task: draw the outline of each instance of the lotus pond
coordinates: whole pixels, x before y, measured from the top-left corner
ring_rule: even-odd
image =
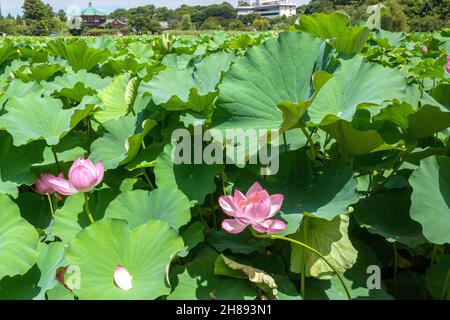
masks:
[[[450,30],[424,34],[404,34],[349,25],[349,21],[339,14],[306,16],[286,32],[230,35],[223,33],[194,37],[56,38],[3,38],[0,42],[0,275],[0,299],[68,300],[79,299],[203,299],[290,300],[313,299],[450,299]]]

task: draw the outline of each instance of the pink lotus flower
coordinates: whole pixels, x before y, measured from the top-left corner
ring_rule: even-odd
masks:
[[[223,196],[219,198],[219,204],[225,214],[226,214],[234,219],[227,219],[222,222],[222,228],[229,233],[236,234],[242,232],[249,224],[257,231],[261,233],[277,233],[283,230],[287,227],[283,221],[275,219],[270,219],[278,213],[282,205],[284,198],[282,194],[269,195],[267,191],[262,188],[260,184],[256,181],[244,196],[239,190],[235,190],[234,196]]]
[[[51,179],[58,178],[52,174],[48,173],[42,173],[35,182],[35,188],[36,192],[42,195],[51,195],[56,192],[53,186],[49,181]],[[58,176],[59,178],[63,178],[65,176],[61,172]]]
[[[115,270],[114,273],[114,282],[117,287],[123,290],[128,291],[133,288],[132,283],[132,277],[129,273],[127,269],[120,265],[118,265]]]
[[[446,69],[447,73],[449,73],[450,75],[450,55],[448,56],[447,57],[447,62]]]
[[[426,45],[422,45],[421,48],[421,50],[423,54],[427,54],[428,52],[428,47]]]
[[[94,165],[91,160],[80,158],[74,162],[69,171],[69,180],[64,179],[64,177],[57,177],[49,179],[48,181],[58,193],[65,195],[70,195],[81,192],[89,192],[103,180],[104,172],[103,162],[100,162]]]

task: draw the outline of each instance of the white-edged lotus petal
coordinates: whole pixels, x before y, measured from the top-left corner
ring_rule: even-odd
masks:
[[[122,266],[118,265],[115,270],[114,273],[114,282],[117,287],[123,290],[128,291],[133,288],[132,287],[132,277],[129,273],[127,269]]]

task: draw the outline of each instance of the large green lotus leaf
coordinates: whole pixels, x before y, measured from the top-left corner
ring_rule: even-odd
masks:
[[[64,72],[64,67],[56,64],[48,64],[37,64],[30,67],[30,66],[23,68],[20,70],[13,72],[16,77],[26,82],[35,81],[46,81],[57,73],[60,72]]]
[[[65,301],[70,300],[75,300],[73,293],[72,293],[60,283],[58,282],[52,289],[48,290],[46,294],[47,296],[47,300],[61,300]]]
[[[40,291],[38,295],[33,300],[45,300],[45,296],[47,291],[54,288],[58,283],[56,276],[58,268],[64,265],[65,244],[61,242],[54,242],[47,245],[43,245],[43,247],[40,251],[39,260],[38,258],[37,265],[41,273],[41,275],[38,284]]]
[[[447,84],[443,83],[433,88],[431,92],[431,96],[439,103],[444,106],[447,110],[450,110],[450,85],[448,82]],[[447,42],[450,44],[450,41]]]
[[[150,91],[153,100],[157,105],[167,103],[174,96],[183,101],[188,101],[190,89],[195,86],[194,80],[192,76],[193,70],[192,68],[187,68],[183,70],[178,70],[174,68],[169,68],[154,76],[149,83],[143,84],[143,87]]]
[[[157,158],[154,171],[156,176],[156,184],[161,188],[178,188],[191,200],[196,201],[200,204],[204,203],[206,195],[215,191],[216,187],[214,180],[215,175],[222,171],[225,165],[217,164],[208,165],[204,163],[202,164],[173,164],[172,157],[173,144],[169,142],[164,149],[164,152]]]
[[[410,196],[411,192],[409,190],[402,189],[398,190],[391,190],[388,192],[380,192],[368,198],[363,199],[354,206],[354,215],[356,220],[360,226],[367,228],[369,232],[380,235],[385,238],[390,242],[397,241],[413,248],[426,242],[422,234],[422,230],[421,226],[418,222],[411,220],[409,213],[411,204]]]
[[[0,193],[0,218],[1,222],[0,227],[0,279],[6,276],[13,276],[26,273],[36,262],[39,255],[37,249],[39,241],[38,233],[33,226],[20,216],[20,212],[16,204],[6,195]]]
[[[379,114],[375,115],[373,118],[373,122],[382,121],[389,121],[393,123],[402,129],[406,130],[409,126],[408,116],[415,112],[414,108],[408,103],[405,102],[401,103],[395,102],[380,110]]]
[[[82,100],[77,106],[72,108],[73,114],[71,120],[71,128],[73,128],[82,120],[90,116],[94,108],[99,101],[98,97],[94,96],[84,96]],[[88,120],[91,121],[91,119]],[[92,121],[91,124],[92,126]]]
[[[106,78],[102,79],[99,75],[93,73],[89,73],[85,70],[81,70],[75,73],[67,73],[54,79],[54,81],[48,82],[42,82],[41,84],[47,92],[52,93],[57,92],[59,96],[63,96],[71,99],[75,101],[81,102],[84,96],[91,95],[103,89],[111,83],[111,78]]]
[[[156,125],[155,121],[150,119],[142,122],[134,116],[130,115],[126,117],[121,117],[115,120],[110,120],[101,125],[109,132],[94,141],[91,146],[91,152],[90,159],[94,161],[94,162],[103,161],[105,170],[114,169],[120,165],[130,162],[138,153],[145,135]]]
[[[426,270],[426,284],[429,292],[434,299],[446,300],[450,300],[450,254],[445,254],[440,257],[440,261]]]
[[[206,111],[210,109],[217,95],[216,89],[217,85],[221,79],[222,73],[227,71],[235,54],[223,52],[209,55],[193,67],[182,70],[178,70],[174,68],[169,68],[161,72],[143,86],[152,94],[152,98],[156,105],[162,104],[167,110],[179,110],[190,109],[199,112]]]
[[[43,152],[45,148],[45,142],[41,141],[33,142],[24,146],[17,147],[13,145],[13,140],[11,135],[4,131],[0,131],[0,193],[10,194],[17,198],[18,192],[17,187],[22,184],[33,184],[35,177],[30,169],[33,164],[42,162],[43,158]]]
[[[87,299],[102,300],[106,299],[117,300],[146,300],[155,299],[163,295],[169,294],[170,290],[165,283],[167,269],[173,256],[184,247],[182,239],[169,226],[167,222],[163,221],[152,220],[130,231],[125,221],[107,219],[97,222],[80,232],[70,244],[65,257],[69,263],[80,268],[80,283],[79,288],[74,288],[74,294],[81,299]],[[113,279],[115,268],[120,265],[126,268],[132,277],[133,288],[128,291],[123,290],[115,286]]]
[[[407,86],[405,80],[399,71],[395,69],[388,69],[377,64],[365,62],[363,56],[357,55],[352,58],[347,60],[341,60],[341,68],[330,80],[325,83],[312,102],[308,110],[311,123],[319,125],[326,125],[334,122],[340,119],[351,121],[359,105],[378,105],[385,101],[394,99],[403,100]]]
[[[304,33],[292,32],[286,32],[281,34],[276,38],[267,40],[259,46],[250,48],[245,57],[237,61],[226,74],[220,87],[218,106],[213,113],[213,126],[222,129],[234,128],[259,129],[269,129],[280,128],[283,121],[282,114],[277,108],[280,103],[288,101],[294,103],[309,99],[312,94],[312,76],[314,72],[323,68],[329,53],[330,49],[322,40]]]
[[[154,56],[154,52],[151,45],[139,42],[134,42],[129,44],[128,44],[126,48],[130,54],[134,56],[140,64],[141,63],[148,63],[150,59]]]
[[[324,130],[350,153],[354,155],[361,155],[380,151],[393,149],[396,147],[386,143],[380,133],[375,130],[371,129],[363,131],[354,128],[352,123],[342,120],[338,120],[322,128]]]
[[[32,82],[26,83],[19,79],[13,79],[10,83],[5,93],[1,95],[0,104],[2,107],[10,98],[18,96],[24,96],[32,94],[40,95],[44,93],[44,88],[40,84],[36,82]],[[0,114],[4,113],[2,111]]]
[[[381,283],[381,289],[367,289],[367,282],[368,278],[371,274],[367,272],[369,266],[380,266],[381,262],[379,261],[375,252],[367,245],[360,241],[351,239],[358,252],[357,260],[351,268],[341,275],[350,293],[353,300],[389,300],[393,298],[384,291],[384,283]],[[347,300],[348,298],[342,285],[335,274],[330,280],[321,280],[314,278],[306,278],[306,300]]]
[[[105,61],[100,68],[101,70],[101,74],[113,77],[126,71],[132,74],[137,74],[141,72],[146,72],[148,64],[152,62],[151,60],[144,64],[138,62],[136,58],[129,56],[122,56],[117,58],[111,57]],[[159,68],[162,68],[161,64],[156,66]]]
[[[406,38],[405,33],[401,32],[392,32],[382,29],[378,30],[375,30],[372,34],[373,38],[377,40],[382,39],[387,41],[387,43],[393,46],[400,46],[404,39]]]
[[[43,63],[48,62],[48,52],[41,47],[22,46],[18,48],[20,52],[22,57],[28,60],[27,63],[31,62],[36,63]]]
[[[190,200],[180,191],[172,188],[168,189],[159,188],[150,192],[143,190],[138,190],[123,192],[114,200],[110,204],[105,213],[105,218],[113,218],[126,220],[131,228],[133,228],[145,223],[150,220],[160,220],[167,221],[171,227],[177,230],[182,226],[188,223],[191,219],[190,208]]]
[[[287,222],[288,228],[281,233],[285,235],[297,232],[303,213],[309,213],[327,220],[331,220],[338,215],[347,213],[347,207],[351,204],[356,203],[359,199],[356,189],[357,183],[353,176],[353,172],[343,161],[335,160],[326,162],[324,166],[314,169],[307,156],[305,147],[295,151],[281,154],[279,161],[280,168],[278,174],[261,179],[259,175],[259,169],[254,172],[237,170],[229,175],[234,178],[236,188],[244,192],[256,181],[260,182],[262,186],[266,188],[270,194],[284,193],[284,200],[281,210],[281,217]]]
[[[218,253],[210,247],[206,246],[196,255],[193,261],[188,263],[183,267],[178,267],[173,269],[172,276],[171,283],[174,288],[172,292],[167,298],[169,300],[209,300],[213,299],[226,300],[248,300],[256,298],[257,293],[247,281],[240,279],[236,279],[214,275],[214,268]]]
[[[112,54],[116,55],[115,54],[119,52],[117,45],[118,44],[113,37],[97,37],[93,38],[95,39],[94,41],[90,41],[86,44],[90,47],[98,49],[103,49],[107,50]]]
[[[331,41],[338,52],[344,54],[352,54],[361,52],[367,40],[370,31],[368,28],[360,26],[349,27],[350,21],[350,17],[343,13],[339,12],[335,12],[331,14],[317,13],[310,15],[303,15],[300,17],[298,25],[295,25],[295,29],[313,34],[314,35],[325,40],[331,40]]]
[[[71,129],[71,120],[74,110],[72,109],[63,109],[63,105],[61,101],[50,97],[42,97],[38,94],[27,94],[29,95],[11,97],[6,104],[5,108],[8,112],[0,117],[0,126],[7,130],[13,137],[14,141],[14,145],[19,146],[26,144],[34,140],[45,139],[49,146],[58,144],[60,137]]]
[[[18,48],[14,46],[11,44],[3,44],[0,48],[0,66],[5,62],[7,61],[16,59],[19,55],[19,53]]]
[[[438,244],[450,243],[450,158],[441,156],[431,156],[421,161],[418,169],[413,172],[409,179],[410,184],[413,189],[411,197],[412,204],[410,211],[411,218],[421,224],[423,229],[423,234],[427,240],[433,243]]]
[[[416,112],[408,116],[409,123],[409,127],[408,134],[417,139],[426,137],[431,136],[435,133],[439,132],[450,127],[450,111],[442,107],[435,106],[429,105],[425,105],[417,110]]]
[[[324,219],[308,217],[303,219],[302,223],[298,232],[293,235],[292,238],[307,244],[320,252],[325,256],[338,272],[342,273],[351,268],[356,262],[358,253],[350,241],[348,235],[349,218],[346,214],[335,217],[331,222]],[[297,273],[301,273],[301,267],[304,260],[306,276],[322,279],[329,279],[334,275],[334,271],[318,256],[314,253],[296,244],[292,244],[290,271]]]
[[[2,181],[0,177],[0,193],[7,194],[12,195],[10,196],[17,197],[18,195],[18,188],[17,190],[18,185],[15,183],[7,181]]]
[[[141,150],[136,156],[130,163],[126,165],[126,169],[131,171],[137,169],[145,168],[150,167],[154,167],[156,163],[158,156],[164,151],[165,143],[153,143],[146,146],[146,149]]]
[[[56,210],[54,220],[50,228],[50,235],[55,236],[62,240],[63,242],[68,243],[84,228],[90,224],[87,214],[84,208],[84,197],[82,193],[78,193],[67,198],[63,206]],[[89,195],[89,206],[93,215],[94,220],[99,220],[103,217],[107,208],[112,200],[118,195],[119,191],[112,189],[103,189]]]
[[[193,75],[198,93],[200,95],[204,95],[210,92],[216,91],[217,85],[220,81],[223,73],[228,71],[230,67],[231,62],[235,59],[235,55],[233,53],[225,52],[220,52],[222,53],[217,53],[206,56],[203,60],[195,65],[195,72]]]
[[[0,280],[0,300],[32,300],[39,292],[39,288],[37,284],[40,276],[40,272],[36,264],[30,270],[23,275],[17,275],[13,277],[6,277]]]
[[[192,249],[205,240],[205,231],[204,233],[205,225],[199,221],[195,221],[181,231],[180,234],[182,236],[185,246],[184,250],[177,254],[181,257],[186,257]]]
[[[72,130],[60,140],[60,143],[56,146],[50,147],[46,147],[44,151],[44,161],[38,164],[33,165],[33,170],[36,174],[36,177],[39,173],[46,172],[50,172],[57,173],[57,167],[54,156],[53,151],[57,153],[58,160],[62,169],[69,169],[73,162],[75,160],[85,156],[88,142],[88,135],[86,131],[76,131]]]
[[[130,77],[129,74],[123,74],[118,76],[106,87],[99,92],[98,96],[103,103],[102,109],[95,113],[95,119],[102,123],[112,120],[115,120],[123,116],[127,115],[130,111],[130,106],[127,100],[127,88],[130,81]]]
[[[231,234],[221,230],[219,231],[214,231],[208,235],[208,243],[216,249],[217,251],[222,252],[228,249],[232,252],[235,253],[249,254],[255,251],[262,253],[264,252],[266,247],[270,245],[271,241],[267,239],[258,239],[252,236],[251,232],[248,229],[238,234]]]
[[[21,192],[15,201],[18,206],[21,213],[21,216],[36,228],[44,230],[49,226],[52,220],[49,204],[47,197],[38,194],[33,192]]]
[[[297,291],[294,285],[289,278],[285,271],[285,267],[281,257],[274,254],[262,254],[254,253],[248,256],[232,254],[221,254],[216,261],[214,270],[216,275],[220,275],[240,279],[246,279],[266,293],[269,298],[283,300],[301,300],[302,298]]]
[[[83,194],[76,194],[66,199],[66,200],[62,208],[56,210],[54,220],[51,226],[51,235],[56,236],[66,243],[70,242],[82,229],[79,220],[80,219],[84,222],[83,218],[86,214],[84,211],[84,198]],[[83,223],[83,227],[88,225]]]
[[[49,52],[53,53],[54,55],[58,55],[66,59],[75,72],[84,69],[90,71],[93,67],[102,62],[108,57],[110,53],[106,50],[101,50],[89,47],[85,41],[77,41],[70,43],[66,42],[63,40],[55,40],[47,43],[48,48]]]

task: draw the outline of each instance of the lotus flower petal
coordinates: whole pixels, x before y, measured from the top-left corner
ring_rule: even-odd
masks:
[[[282,204],[284,200],[284,195],[280,194],[270,195],[271,208],[270,215],[269,213],[269,218],[273,217],[274,216],[278,213],[281,208]]]
[[[233,196],[221,196],[218,201],[220,206],[225,214],[230,215],[228,216],[234,217],[236,212],[239,210],[236,204],[235,199]]]
[[[244,213],[244,217],[251,220],[253,222],[258,222],[263,221],[269,217],[271,210],[271,208],[270,197],[267,197],[255,202],[250,202],[245,208]]]
[[[222,228],[226,231],[230,233],[235,234],[242,232],[247,226],[247,225],[242,223],[235,219],[227,219],[222,222]]]
[[[49,182],[50,179],[57,178],[52,174],[48,173],[44,173],[39,176],[39,177],[35,182],[35,186],[37,193],[44,195],[50,195],[54,193],[55,193],[55,191],[53,187]],[[63,174],[61,172],[58,176],[58,177],[63,178]]]
[[[283,221],[276,219],[269,219],[260,223],[256,223],[252,224],[252,227],[257,231],[261,233],[277,233],[282,231],[287,228],[287,226]]]
[[[257,182],[255,182],[250,188],[247,192],[246,195],[247,198],[250,197],[253,193],[257,192],[262,191],[264,190],[261,185]]]
[[[117,287],[125,291],[128,291],[133,288],[132,283],[132,277],[129,273],[127,269],[122,266],[118,265],[120,266],[117,266],[114,272],[114,282]]]
[[[53,187],[55,191],[63,195],[69,196],[70,195],[77,193],[78,191],[73,185],[71,182],[61,177],[55,177],[57,178],[52,178],[47,181],[53,186]]]
[[[229,233],[238,233],[245,229],[246,226],[251,225],[259,232],[268,232],[275,233],[283,230],[287,227],[283,221],[270,218],[276,215],[281,208],[284,198],[282,194],[271,195],[256,181],[245,195],[236,189],[233,196],[224,196],[219,198],[219,204],[223,212],[234,219],[227,219],[222,222],[222,228]]]

